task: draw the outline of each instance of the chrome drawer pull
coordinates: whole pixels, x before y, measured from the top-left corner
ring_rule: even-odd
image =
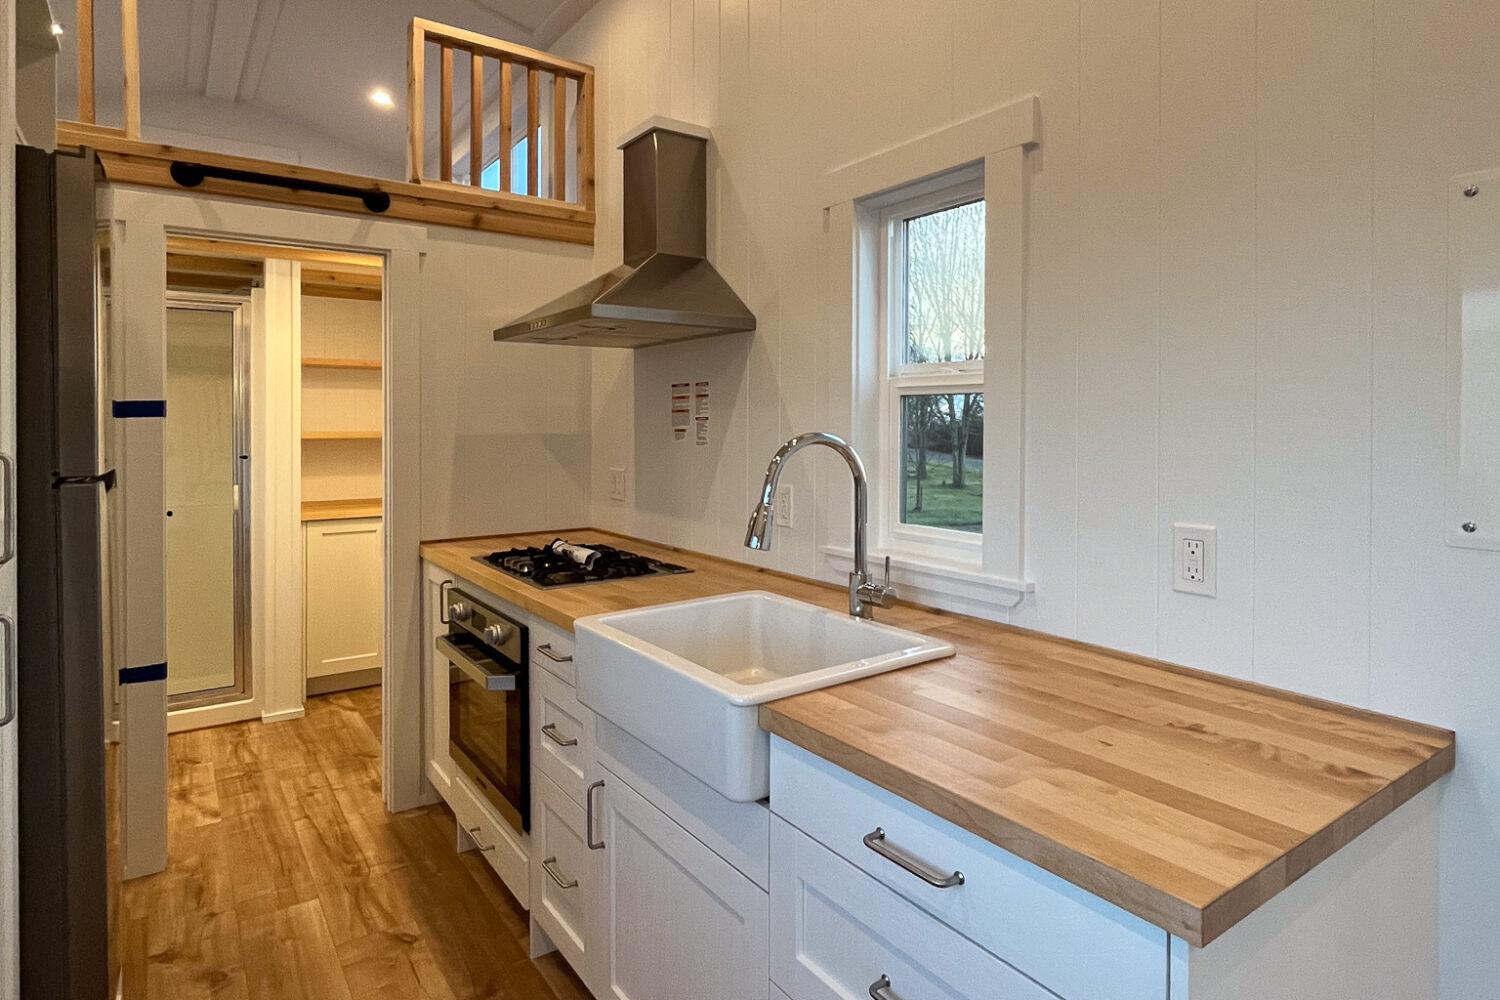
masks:
[[[478,849],[482,853],[486,853],[495,850],[496,844],[491,844],[486,846],[481,843],[478,836],[481,829],[479,826],[465,828]]]
[[[594,791],[604,788],[605,784],[604,780],[598,780],[588,786],[586,790],[586,845],[591,850],[600,850],[605,848],[606,844],[602,839],[595,841],[594,836],[595,825],[594,820]]]
[[[560,747],[569,747],[576,746],[579,741],[575,738],[566,738],[559,736],[557,732],[556,723],[549,723],[541,727],[541,732],[557,745]]]
[[[556,856],[543,859],[542,865],[546,873],[559,888],[566,890],[576,888],[579,884],[576,879],[566,879],[560,875],[556,869]]]
[[[545,643],[537,646],[537,651],[550,660],[557,663],[573,662],[573,655],[560,655],[553,651],[551,643]]]
[[[888,976],[882,974],[869,988],[869,996],[874,1000],[902,1000],[893,990]]]
[[[949,888],[964,885],[965,877],[961,871],[953,871],[951,875],[933,871],[901,850],[889,844],[882,828],[878,828],[863,837],[863,843],[869,849],[930,885],[937,888]]]

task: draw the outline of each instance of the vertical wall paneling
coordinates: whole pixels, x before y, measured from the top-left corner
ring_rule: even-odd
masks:
[[[1368,699],[1371,433],[1371,6],[1368,0],[1335,0],[1310,6],[1290,0],[1262,0],[1258,7],[1257,100],[1257,395],[1255,447],[1255,680],[1361,705]]]
[[[1145,654],[1155,652],[1157,587],[1156,462],[1160,239],[1160,141],[1159,6],[1146,0],[1088,0],[1082,5],[1080,123],[1081,210],[1088,221],[1080,236],[1082,275],[1078,383],[1078,637]]]
[[[1450,198],[1463,200],[1457,175],[1500,166],[1500,64],[1494,59],[1500,28],[1490,0],[1465,0],[1437,9],[1419,0],[1383,0],[1375,6],[1373,54],[1373,354],[1371,573],[1371,708],[1451,725],[1459,734],[1458,766],[1442,792],[1442,867],[1441,996],[1461,1000],[1495,991],[1500,983],[1500,920],[1493,903],[1500,895],[1500,869],[1491,862],[1500,850],[1500,826],[1494,808],[1500,786],[1500,729],[1495,720],[1500,698],[1500,673],[1494,669],[1494,609],[1500,606],[1500,553],[1458,549],[1445,544],[1442,487],[1445,310]],[[1486,183],[1479,197],[1500,193],[1500,185]]]
[[[1078,381],[1078,324],[1082,286],[1078,254],[1083,223],[1079,187],[1079,110],[1081,10],[1078,1],[1026,0],[990,5],[989,0],[972,0],[963,21],[977,30],[956,32],[960,57],[979,74],[975,87],[960,88],[956,99],[975,101],[986,85],[1040,93],[1043,104],[1043,146],[1028,156],[1027,312],[1025,390],[1026,431],[1025,484],[1026,578],[1037,582],[1037,592],[1010,613],[1012,622],[1062,634],[1073,635],[1077,627]],[[995,21],[1008,26],[1017,49],[1016,59],[992,59],[981,32],[1002,30]]]
[[[1160,602],[1158,655],[1242,677],[1250,677],[1254,552],[1253,480],[1255,429],[1255,0],[1224,0],[1212,4],[1169,0],[1162,4],[1160,433],[1157,580]],[[1218,529],[1217,597],[1211,598],[1173,591],[1172,523],[1210,523]]]

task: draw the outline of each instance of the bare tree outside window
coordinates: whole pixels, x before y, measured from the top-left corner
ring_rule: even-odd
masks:
[[[984,360],[984,273],[985,205],[981,200],[910,218],[905,221],[905,318],[902,357],[903,365],[955,365]],[[901,395],[902,454],[906,469],[902,479],[902,522],[977,533],[982,527],[983,393],[976,392]]]

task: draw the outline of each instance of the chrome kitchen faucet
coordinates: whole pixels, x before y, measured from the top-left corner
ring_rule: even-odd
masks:
[[[774,525],[774,499],[782,467],[791,455],[809,445],[821,445],[831,448],[844,458],[852,474],[854,483],[854,568],[849,577],[849,615],[872,620],[874,606],[889,607],[894,603],[896,592],[890,581],[890,558],[886,557],[884,582],[875,581],[869,571],[866,539],[868,515],[867,476],[861,459],[848,443],[835,435],[821,432],[799,434],[784,444],[770,460],[759,499],[751,515],[745,539],[747,549],[770,550]]]

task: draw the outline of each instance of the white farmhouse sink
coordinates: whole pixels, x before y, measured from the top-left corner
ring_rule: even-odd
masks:
[[[758,704],[950,655],[954,647],[925,636],[765,592],[747,592],[581,618],[575,622],[577,690],[583,704],[667,757],[731,800],[754,801],[768,796],[769,737],[757,726]]]

